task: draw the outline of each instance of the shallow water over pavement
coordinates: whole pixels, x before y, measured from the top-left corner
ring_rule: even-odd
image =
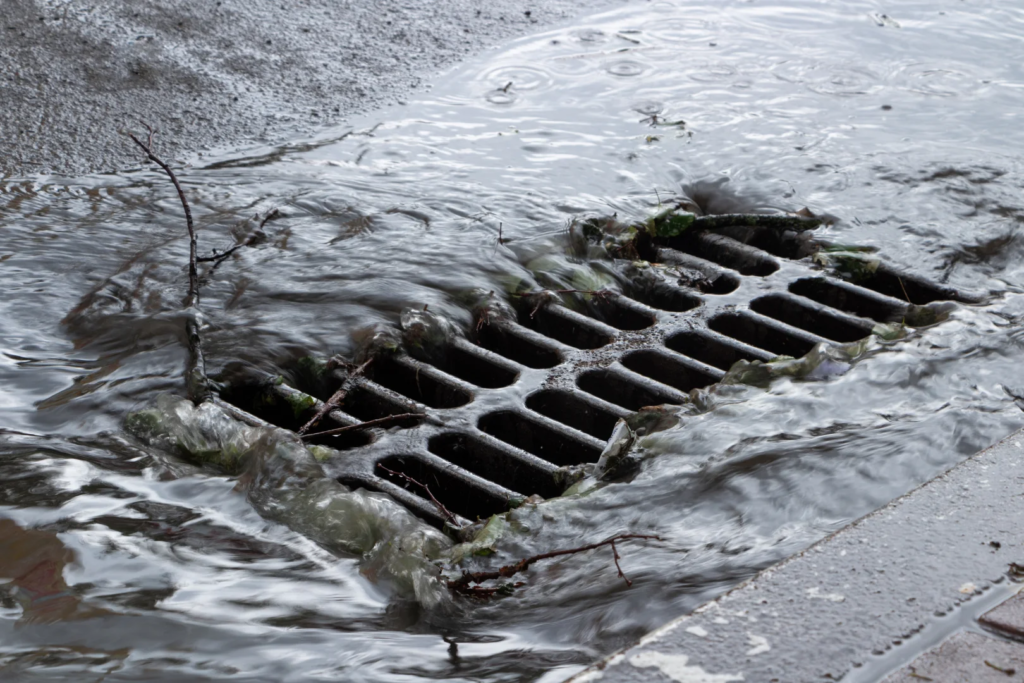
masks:
[[[220,264],[202,290],[211,370],[241,359],[277,373],[300,355],[352,353],[352,332],[425,305],[469,325],[458,295],[474,287],[502,291],[509,279],[530,279],[524,255],[560,251],[565,223],[586,210],[640,218],[686,185],[721,209],[763,206],[828,212],[839,220],[819,233],[834,242],[878,247],[886,260],[951,285],[992,292],[989,304],[960,307],[949,321],[885,347],[838,379],[716,391],[711,409],[648,441],[651,456],[637,479],[523,513],[529,531],[509,543],[509,558],[596,541],[618,532],[657,533],[663,543],[621,547],[629,589],[601,551],[535,567],[515,597],[441,616],[401,602],[360,574],[357,560],[332,556],[293,531],[260,518],[226,478],[135,443],[121,428],[126,413],[164,391],[180,392],[185,353],[182,316],[187,248],[179,206],[165,178],[149,170],[84,178],[7,178],[0,182],[0,262],[6,286],[2,306],[0,516],[16,521],[0,540],[31,567],[0,591],[0,671],[17,681],[108,676],[106,680],[420,680],[557,680],[915,486],[1023,424],[1024,382],[1018,362],[1024,343],[1021,134],[1023,11],[1009,3],[901,3],[896,10],[874,3],[657,3],[634,5],[515,43],[454,71],[409,104],[286,148],[229,152],[198,160],[180,173],[200,228],[201,251],[226,248],[255,228],[238,223],[277,206],[283,215],[265,225],[266,239]]]

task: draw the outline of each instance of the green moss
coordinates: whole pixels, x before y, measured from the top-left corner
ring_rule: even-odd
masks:
[[[293,394],[287,394],[286,399],[293,412],[294,418],[299,419],[309,411],[315,408],[317,402],[315,398],[307,394],[300,392],[296,392]]]
[[[693,213],[679,212],[671,209],[662,212],[650,218],[646,222],[647,233],[655,237],[668,238],[680,236],[693,225],[696,217]]]
[[[307,449],[319,463],[329,460],[336,451],[328,447],[314,444],[310,445],[307,445]]]

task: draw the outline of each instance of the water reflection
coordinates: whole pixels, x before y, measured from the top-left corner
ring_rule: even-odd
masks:
[[[0,518],[0,578],[10,580],[9,592],[24,611],[18,623],[49,623],[65,620],[87,618],[104,614],[103,610],[82,606],[80,598],[69,588],[63,577],[64,566],[74,560],[74,553],[64,546],[55,532],[40,530],[24,530],[11,520]]]
[[[537,284],[526,260],[562,252],[562,226],[583,210],[643,216],[684,186],[714,211],[748,204],[827,211],[840,219],[821,233],[832,241],[875,247],[890,261],[952,285],[991,291],[991,304],[960,307],[948,322],[890,346],[836,379],[711,393],[709,410],[646,444],[652,454],[637,479],[522,515],[523,534],[509,540],[510,557],[633,531],[658,533],[666,543],[622,554],[634,587],[626,590],[611,563],[583,557],[536,567],[516,598],[468,608],[453,619],[421,612],[361,576],[356,560],[329,554],[298,533],[259,517],[231,480],[144,447],[122,434],[123,416],[161,391],[181,391],[185,240],[176,198],[162,177],[149,171],[82,178],[10,178],[0,181],[0,263],[6,287],[0,306],[0,417],[0,516],[10,534],[38,534],[48,554],[25,588],[44,597],[40,609],[107,610],[94,619],[32,621],[13,595],[33,595],[9,582],[0,621],[0,670],[52,681],[92,673],[113,680],[411,680],[555,680],[864,514],[1024,423],[1015,374],[1024,345],[1021,138],[1013,113],[1020,110],[1024,67],[1015,60],[1024,13],[1012,3],[901,3],[897,10],[867,2],[644,3],[533,37],[456,70],[411,104],[289,146],[201,158],[180,174],[194,206],[204,253],[228,248],[253,230],[251,216],[281,209],[260,243],[240,250],[208,276],[203,291],[211,369],[239,361],[279,373],[300,355],[351,353],[353,331],[394,322],[405,307],[426,307],[468,326],[461,295],[469,289],[503,292],[511,283]],[[686,126],[651,125],[651,116]]]

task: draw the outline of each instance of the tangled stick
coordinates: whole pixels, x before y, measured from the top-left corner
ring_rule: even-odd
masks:
[[[373,358],[369,358],[344,380],[339,388],[317,412],[313,417],[298,430],[298,435],[303,436],[323,418],[323,416],[340,406],[348,392],[351,381],[362,374],[367,367],[372,363]]]
[[[456,530],[461,528],[455,515],[451,512],[434,496],[427,485],[422,483],[403,473],[392,470],[382,464],[378,463],[377,467],[394,476],[397,476],[423,489],[429,497],[435,506],[445,519],[446,523]]]
[[[423,419],[427,416],[421,413],[401,413],[387,416],[348,426],[317,432],[304,434],[301,438],[306,439],[322,436],[332,436],[344,433],[364,430],[370,428],[377,428],[386,426],[411,419]]]
[[[247,239],[243,242],[235,245],[223,252],[218,254],[215,249],[212,255],[198,258],[197,262],[201,263],[206,262],[213,262],[214,265],[207,271],[206,278],[225,260],[240,248],[252,246],[262,237],[262,230],[267,222],[277,217],[281,214],[276,207],[266,213],[259,225],[257,230]],[[254,218],[258,218],[258,213]]]
[[[199,331],[201,316],[199,308],[199,286],[197,247],[197,241],[190,207],[182,187],[172,169],[152,151],[154,130],[149,124],[144,124],[148,130],[148,136],[146,144],[128,130],[127,135],[146,155],[149,160],[157,164],[171,180],[176,190],[184,211],[190,242],[189,269],[189,285],[185,308],[190,314],[185,322],[190,356],[186,377],[189,398],[197,405],[209,400],[212,396],[209,381],[206,374],[205,363]]]
[[[535,562],[556,557],[581,553],[608,545],[612,547],[614,561],[618,571],[618,576],[624,579],[628,587],[633,583],[622,571],[616,547],[616,542],[629,539],[662,540],[659,536],[639,534],[619,534],[600,542],[571,549],[553,551],[532,556],[493,571],[465,572],[458,578],[447,582],[448,588],[457,593],[480,597],[490,597],[497,593],[507,590],[506,585],[495,588],[480,588],[469,585],[504,578],[509,578],[528,569]]]

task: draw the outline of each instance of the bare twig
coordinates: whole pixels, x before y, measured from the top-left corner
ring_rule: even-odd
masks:
[[[196,260],[201,263],[206,262],[214,262],[214,264],[207,273],[207,277],[222,262],[232,255],[236,251],[241,248],[251,246],[262,236],[262,229],[268,221],[276,217],[279,213],[278,209],[274,208],[266,214],[260,223],[259,228],[244,242],[236,244],[224,252],[219,254],[215,253],[209,256],[200,257]]]
[[[423,489],[435,506],[445,519],[446,523],[456,529],[462,528],[455,515],[448,510],[433,494],[427,485],[420,482],[404,473],[395,471],[388,468],[382,464],[378,463],[377,467],[394,476],[397,476]]]
[[[319,432],[305,434],[300,438],[307,439],[320,436],[333,436],[339,434],[364,430],[364,429],[381,427],[413,418],[423,419],[425,415],[421,413],[403,413],[383,417],[361,423]]]
[[[628,587],[632,587],[632,582],[623,572],[619,563],[620,557],[617,551],[614,539],[610,543],[613,553],[613,557],[617,570],[618,576],[623,579]]]
[[[189,204],[180,182],[171,168],[153,152],[154,129],[149,124],[144,124],[148,131],[147,143],[143,142],[131,132],[126,132],[132,141],[144,152],[149,160],[157,164],[171,180],[177,192],[184,211],[190,242],[189,265],[189,285],[185,308],[191,311],[186,321],[186,331],[190,354],[189,366],[186,375],[189,397],[196,404],[204,402],[211,398],[211,392],[206,372],[200,335],[199,286],[197,248],[197,240]]]
[[[364,371],[372,362],[372,357],[361,365],[344,380],[339,388],[308,422],[303,425],[298,431],[299,436],[303,436],[307,431],[313,427],[329,412],[340,406],[348,392],[351,380],[361,375]]]
[[[448,587],[455,592],[472,595],[483,596],[490,596],[501,589],[475,588],[469,584],[479,584],[489,580],[508,578],[525,571],[535,562],[556,557],[581,553],[608,545],[612,547],[614,560],[618,571],[618,575],[624,579],[629,587],[633,583],[624,575],[619,564],[619,557],[615,544],[618,541],[630,539],[661,540],[659,536],[639,534],[619,534],[600,542],[571,549],[553,551],[532,556],[493,571],[465,572],[458,578],[447,582]]]

